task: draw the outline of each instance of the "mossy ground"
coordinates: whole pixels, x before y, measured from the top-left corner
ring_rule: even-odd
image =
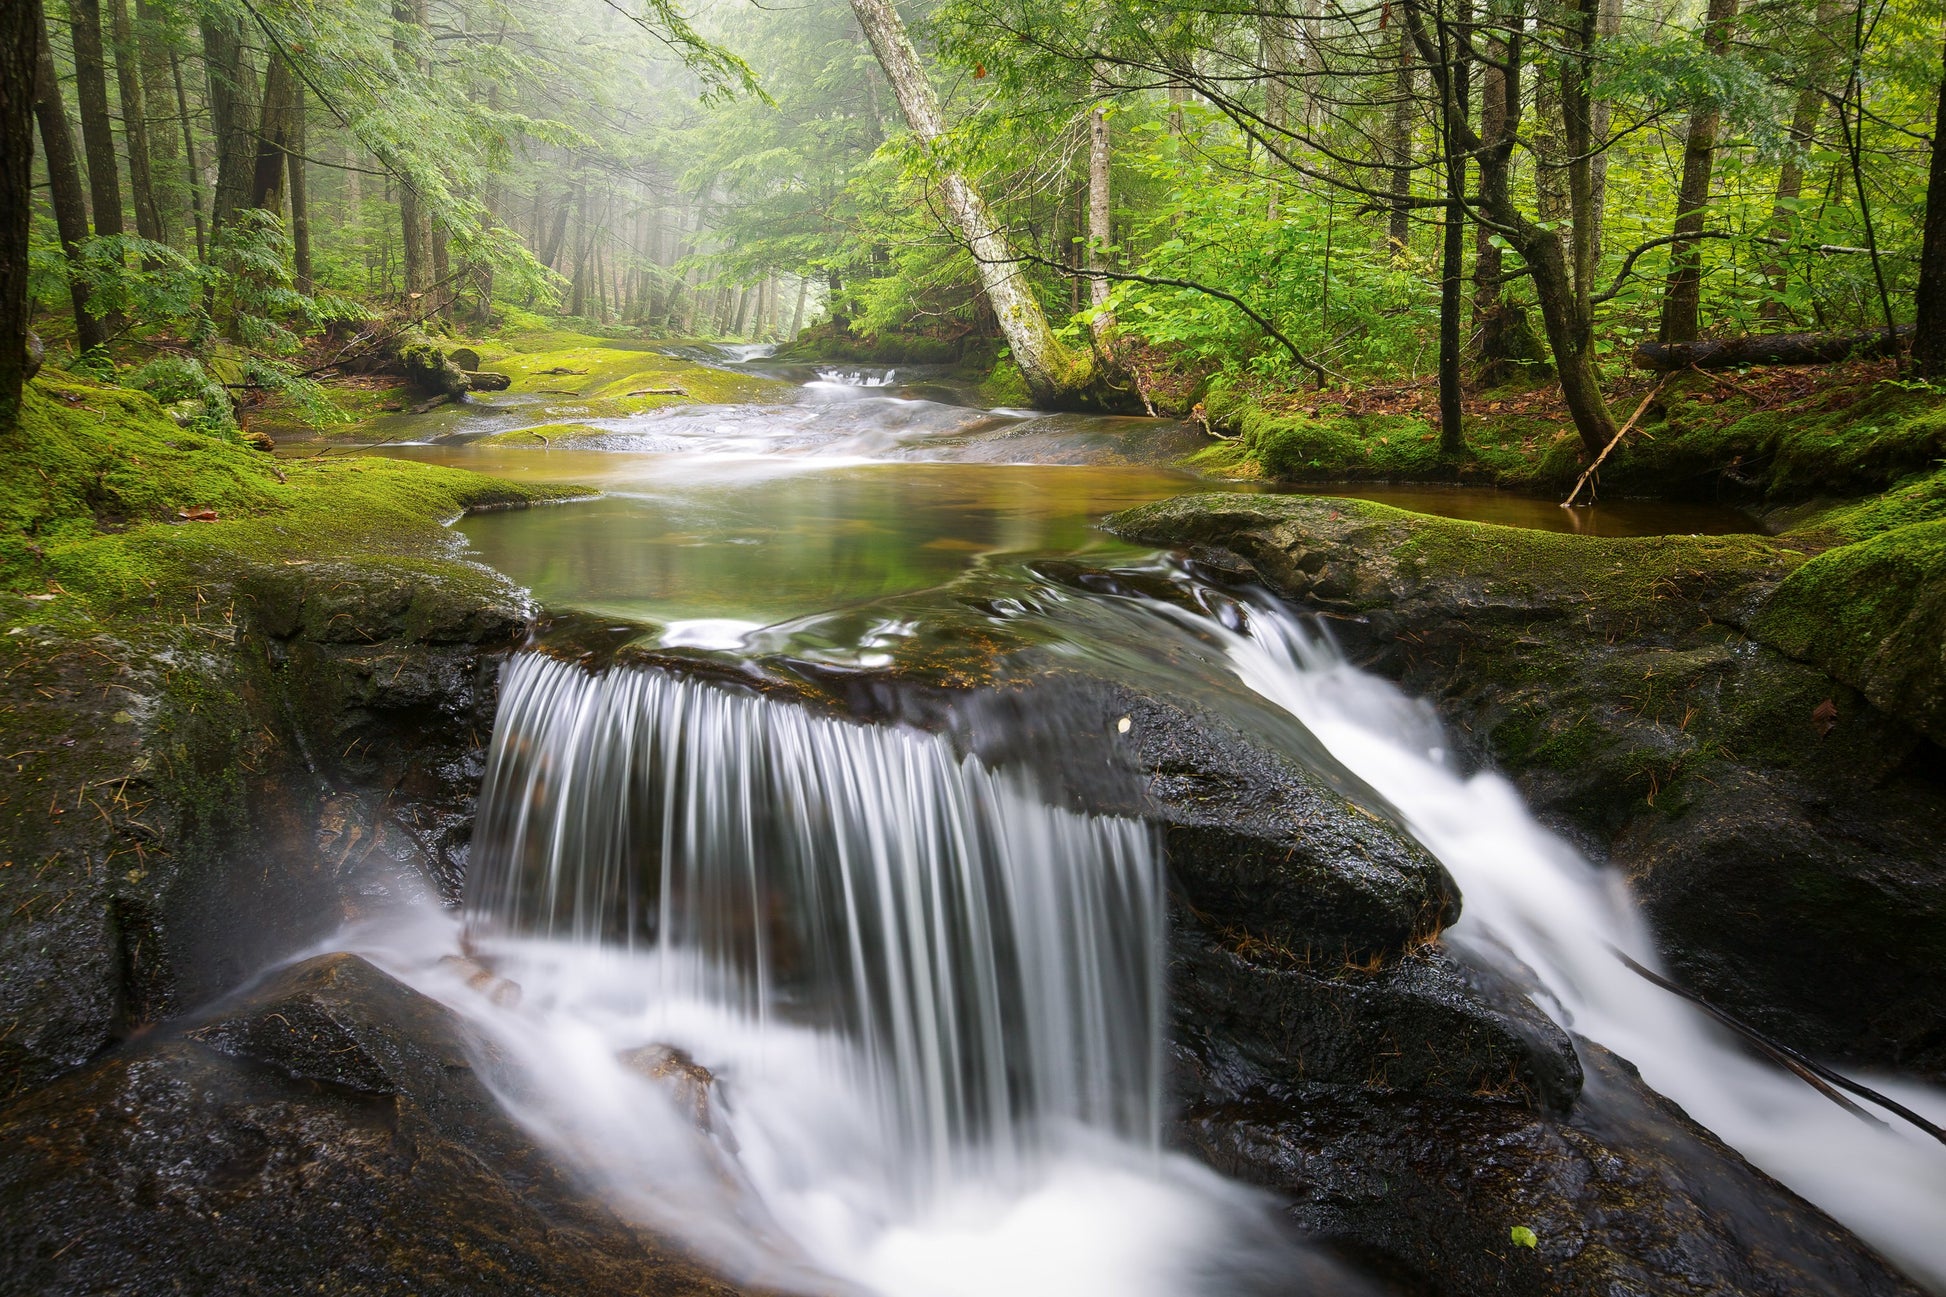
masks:
[[[20,426],[0,442],[0,588],[9,591],[0,620],[111,616],[196,606],[201,585],[241,566],[359,556],[406,564],[441,564],[463,574],[467,565],[444,563],[452,542],[440,524],[473,506],[525,503],[579,494],[575,489],[510,483],[463,471],[391,460],[347,457],[276,461],[266,454],[176,427],[148,396],[47,370],[26,391]]]

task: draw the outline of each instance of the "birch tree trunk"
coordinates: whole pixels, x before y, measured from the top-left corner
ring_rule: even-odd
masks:
[[[1090,271],[1108,270],[1108,249],[1112,243],[1111,139],[1105,99],[1106,85],[1098,73],[1092,80],[1096,98],[1090,113],[1089,203],[1088,218],[1088,264]],[[1111,284],[1104,276],[1090,279],[1090,301],[1097,311],[1092,327],[1098,335],[1113,326],[1113,316],[1106,310]]]
[[[973,255],[984,288],[1014,360],[1037,404],[1056,407],[1100,404],[1101,377],[1091,356],[1073,353],[1056,339],[1004,234],[997,227],[980,196],[959,172],[948,168],[940,173],[939,188],[950,218]],[[851,0],[852,7],[897,97],[910,129],[929,147],[945,132],[940,107],[905,28],[889,0]]]

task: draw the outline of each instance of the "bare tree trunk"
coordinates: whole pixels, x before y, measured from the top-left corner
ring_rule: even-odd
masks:
[[[405,268],[405,288],[408,299],[418,300],[431,288],[433,281],[432,218],[409,176],[400,175],[400,204],[403,260]],[[426,60],[415,48],[426,24],[426,0],[393,0],[394,38],[395,57],[403,69],[410,66],[422,79],[430,73]],[[422,307],[431,304],[419,302]]]
[[[172,87],[170,51],[158,31],[161,20],[150,0],[137,0],[133,36],[144,112],[143,124],[149,158],[150,198],[165,243],[177,214],[185,205],[174,121],[167,106]],[[140,216],[138,199],[138,229]]]
[[[810,281],[808,276],[800,276],[798,291],[789,329],[789,339],[795,339],[801,330]]]
[[[123,207],[106,85],[106,59],[98,0],[70,0],[69,8],[76,67],[76,94],[80,114],[95,235],[116,236],[124,233]]]
[[[89,236],[83,184],[66,115],[61,101],[58,76],[45,21],[37,25],[37,72],[34,105],[50,179],[51,197],[61,242],[71,264],[79,260],[81,246]],[[88,291],[78,278],[70,278],[70,294],[73,305],[77,350],[84,353],[106,342],[103,323],[88,310]]]
[[[1592,194],[1592,204],[1590,240],[1598,262],[1602,246],[1608,165],[1608,151],[1606,147],[1612,126],[1613,102],[1604,98],[1593,101],[1590,112],[1590,133],[1594,147],[1600,150],[1590,161],[1590,179]],[[1620,35],[1623,0],[1600,0],[1596,18],[1596,38],[1598,42],[1607,42]]]
[[[1388,226],[1388,243],[1395,256],[1407,252],[1410,240],[1409,207],[1404,198],[1410,191],[1412,180],[1412,152],[1414,85],[1413,45],[1401,22],[1399,47],[1394,67],[1388,129],[1388,151],[1392,165],[1390,175],[1391,192],[1399,197],[1390,204]]]
[[[956,170],[946,169],[939,177],[939,188],[949,216],[968,246],[1014,361],[1038,404],[1060,406],[1096,403],[1100,381],[1091,356],[1074,354],[1056,339],[1018,261],[976,190]],[[928,147],[944,133],[939,103],[891,0],[851,0],[852,8],[896,94],[911,130]]]
[[[1797,98],[1789,131],[1796,148],[1808,151],[1814,139],[1824,100],[1824,71],[1829,60],[1812,55],[1802,62],[1805,79]],[[1771,238],[1787,239],[1795,226],[1795,208],[1802,191],[1804,174],[1799,155],[1793,152],[1781,165],[1770,227]],[[1781,320],[1785,311],[1781,299],[1788,286],[1788,262],[1781,252],[1762,268],[1774,296],[1761,303],[1760,318],[1773,322]],[[1814,21],[1818,33],[1816,53],[1822,53],[1822,38],[1838,16],[1835,0],[1818,0]]]
[[[1936,110],[1936,124],[1933,134],[1918,284],[1915,297],[1916,313],[1912,358],[1915,371],[1924,379],[1946,379],[1946,82],[1942,83]]]
[[[1678,210],[1673,233],[1679,238],[1670,245],[1670,272],[1664,289],[1658,339],[1666,344],[1692,341],[1700,335],[1700,289],[1702,275],[1700,241],[1693,237],[1703,231],[1708,213],[1719,112],[1713,105],[1697,108],[1690,116],[1684,155],[1684,167],[1678,195]],[[1709,0],[1704,35],[1705,48],[1718,57],[1727,52],[1739,0]]]
[[[1088,265],[1090,270],[1101,271],[1109,268],[1108,247],[1112,246],[1111,137],[1104,97],[1108,90],[1103,79],[1098,74],[1093,78],[1096,100],[1090,113],[1088,240]],[[1093,322],[1094,331],[1098,334],[1113,326],[1114,320],[1107,308],[1111,284],[1106,278],[1097,276],[1090,282],[1090,302],[1097,312]]]
[[[128,9],[128,0],[108,0],[113,33],[123,124],[123,133],[138,232],[142,238],[159,243],[167,241],[155,200],[148,132],[147,101],[140,73],[139,54]]]
[[[28,260],[33,204],[33,139],[43,19],[39,0],[16,0],[0,7],[0,436],[10,436],[16,429],[22,390],[32,366],[27,354],[30,310]]]
[[[297,289],[308,295],[314,291],[314,283],[306,169],[307,143],[305,89],[300,80],[293,84],[289,129],[290,149],[287,155],[287,163],[294,275]]]
[[[1446,69],[1441,106],[1442,146],[1447,204],[1443,214],[1443,233],[1438,372],[1441,425],[1439,447],[1443,454],[1458,454],[1466,450],[1463,431],[1462,340],[1461,320],[1464,277],[1465,207],[1470,106],[1470,59],[1461,50],[1471,50],[1470,4],[1461,0],[1456,27],[1440,24],[1441,61]]]
[[[208,251],[199,162],[184,83],[181,73],[180,62],[171,52],[170,68],[178,109],[178,116],[184,144],[187,197],[194,225],[198,261],[207,261]]]
[[[295,100],[295,79],[287,62],[280,56],[273,55],[266,73],[259,125],[256,134],[255,154],[248,205],[277,214],[282,213],[291,119]]]
[[[209,10],[202,20],[205,66],[208,84],[208,104],[217,157],[217,176],[211,223],[213,234],[220,235],[239,211],[248,206],[256,159],[255,133],[259,122],[256,79],[242,39],[241,20],[220,10]]]

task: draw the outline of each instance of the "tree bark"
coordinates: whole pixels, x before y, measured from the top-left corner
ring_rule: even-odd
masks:
[[[159,35],[160,16],[154,10],[151,0],[137,0],[133,34],[134,53],[139,73],[143,126],[148,155],[150,198],[162,236],[159,241],[168,242],[174,215],[185,205],[182,200],[183,189],[173,115],[168,107],[172,86],[170,51]],[[127,0],[114,0],[119,9]],[[141,214],[138,201],[138,228]]]
[[[140,73],[139,54],[128,9],[128,0],[108,0],[114,40],[124,137],[137,230],[142,238],[159,243],[167,239],[155,200],[148,133],[147,100]]]
[[[40,64],[42,20],[40,0],[16,0],[0,7],[0,436],[10,435],[17,426],[21,392],[28,373],[29,276],[28,258],[33,200],[33,132]]]
[[[1097,74],[1092,80],[1096,98],[1090,112],[1088,239],[1088,265],[1092,271],[1109,269],[1108,248],[1112,245],[1111,140],[1105,97],[1108,88],[1102,78]],[[1092,326],[1098,335],[1113,325],[1113,317],[1107,310],[1111,284],[1105,277],[1097,276],[1090,281],[1090,302],[1097,312]]]
[[[431,288],[433,281],[433,244],[431,215],[409,176],[400,173],[400,207],[406,295],[411,299],[419,299]],[[409,67],[423,80],[429,73],[429,64],[416,46],[423,37],[427,13],[426,0],[393,0],[395,56],[402,71]]]
[[[305,91],[302,81],[293,80],[289,137],[291,146],[287,154],[288,183],[295,284],[299,291],[307,295],[314,291],[314,284],[306,170],[307,144]]]
[[[1036,402],[1047,407],[1099,404],[1101,379],[1090,356],[1074,354],[1056,339],[1019,263],[978,193],[958,171],[948,168],[939,175],[939,190],[949,216],[969,248],[1011,354]],[[894,90],[912,132],[929,148],[945,131],[938,101],[891,0],[851,0],[852,8]]]
[[[194,226],[197,256],[200,262],[208,259],[207,236],[203,204],[200,163],[191,122],[186,92],[179,61],[172,52],[169,60],[185,154],[187,198]]]
[[[1391,192],[1399,197],[1390,204],[1388,224],[1388,243],[1395,257],[1408,251],[1410,240],[1409,207],[1403,198],[1410,193],[1412,178],[1412,150],[1414,91],[1414,71],[1412,42],[1402,21],[1399,25],[1399,46],[1394,65],[1388,128],[1388,151],[1391,163]]]
[[[273,55],[266,73],[259,124],[256,132],[253,170],[248,205],[282,216],[285,181],[288,168],[288,151],[291,118],[294,107],[296,79],[284,57]]]
[[[1708,339],[1669,344],[1647,341],[1638,345],[1630,359],[1638,367],[1663,373],[1694,367],[1702,369],[1732,368],[1755,365],[1819,365],[1890,354],[1896,349],[1897,341],[1889,340],[1883,327],[1861,333],[1788,333],[1724,339]],[[1915,331],[1908,325],[1896,331],[1896,337]]]
[[[98,0],[70,0],[69,8],[76,68],[76,94],[81,120],[95,235],[115,237],[124,233],[123,207],[106,84],[106,58]]]
[[[1471,50],[1470,6],[1462,0],[1456,26],[1440,22],[1441,61],[1445,68],[1441,106],[1443,168],[1448,206],[1444,209],[1438,371],[1441,424],[1439,447],[1443,454],[1458,454],[1464,452],[1461,319],[1464,279],[1465,208],[1470,106],[1470,59],[1460,51]]]
[[[1597,151],[1589,161],[1592,205],[1590,239],[1597,261],[1603,244],[1609,154],[1607,146],[1612,125],[1613,101],[1605,98],[1592,101],[1590,111],[1590,134],[1592,144]],[[1596,39],[1598,43],[1610,41],[1621,34],[1622,0],[1600,0],[1596,18]]]
[[[217,178],[211,219],[212,235],[219,235],[249,203],[256,159],[256,132],[259,122],[256,75],[245,46],[238,17],[212,9],[201,19],[209,112],[217,159]]]
[[[37,24],[37,43],[34,111],[37,118],[50,180],[51,197],[60,238],[70,263],[78,263],[81,245],[89,238],[84,189],[65,110],[61,101],[58,76],[45,21]],[[78,278],[70,278],[70,291],[73,304],[77,351],[84,353],[106,342],[104,324],[88,311],[88,291]]]
[[[794,340],[801,330],[810,279],[806,276],[800,276],[798,291],[789,329],[788,338]]]
[[[1693,236],[1702,232],[1708,215],[1715,143],[1720,114],[1714,105],[1695,108],[1689,119],[1674,234],[1684,236],[1670,245],[1670,272],[1665,285],[1658,336],[1663,343],[1690,342],[1700,335],[1700,291],[1702,274],[1700,244]],[[1738,0],[1709,0],[1704,33],[1705,49],[1719,58],[1728,52],[1732,25],[1738,11]]]
[[[1916,294],[1916,313],[1912,356],[1915,372],[1929,380],[1946,379],[1946,81],[1942,82],[1936,110],[1936,122],[1933,134],[1919,276]]]

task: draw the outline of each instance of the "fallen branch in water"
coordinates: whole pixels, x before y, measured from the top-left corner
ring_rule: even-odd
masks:
[[[680,387],[668,387],[664,388],[650,388],[627,392],[627,397],[637,397],[653,395],[667,395],[688,396],[686,390]]]
[[[1898,1102],[1834,1070],[1820,1064],[1732,1016],[1699,995],[1650,970],[1613,945],[1609,949],[1627,967],[1656,986],[1689,1001],[1743,1037],[1776,1062],[1849,1111],[1868,1120],[1885,1124],[1831,1087],[1839,1087],[1865,1099],[1898,1116],[1942,1143],[1946,1143],[1946,1130]]]
[[[1615,436],[1584,472],[1563,504],[1564,509],[1573,507],[1576,498],[1611,452],[1615,449],[1644,413],[1653,399],[1668,381],[1667,376],[1643,398],[1635,411],[1619,430]]]

